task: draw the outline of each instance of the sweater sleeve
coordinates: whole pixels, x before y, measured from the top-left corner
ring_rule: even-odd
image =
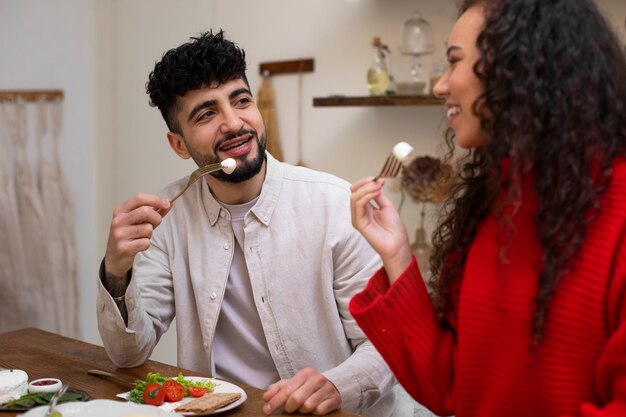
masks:
[[[416,262],[415,257],[412,263],[391,287],[386,272],[381,267],[370,280],[366,288],[351,300],[350,310],[358,323],[389,365],[399,382],[413,398],[439,415],[449,415],[454,413],[453,387],[455,344],[451,331],[442,329],[437,322],[434,309]]]
[[[582,404],[581,409],[581,416],[586,417],[626,416],[626,245],[623,241],[621,247],[617,252],[616,264],[608,292],[607,304],[607,326],[610,337],[599,359],[596,367],[595,384],[600,400],[600,405]]]

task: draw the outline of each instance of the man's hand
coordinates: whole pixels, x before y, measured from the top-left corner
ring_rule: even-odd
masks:
[[[122,277],[131,269],[136,254],[149,248],[152,232],[161,222],[163,217],[168,213],[171,206],[169,200],[156,195],[144,194],[138,194],[114,209],[105,256],[105,269],[107,273]]]
[[[263,395],[263,400],[267,403],[263,408],[264,414],[270,414],[281,408],[287,413],[291,413],[298,412],[304,414],[311,413],[317,415],[322,415],[327,414],[338,409],[341,403],[341,398],[339,393],[333,384],[321,374],[311,368],[304,368],[297,373],[290,379],[279,381],[269,386],[268,390]]]

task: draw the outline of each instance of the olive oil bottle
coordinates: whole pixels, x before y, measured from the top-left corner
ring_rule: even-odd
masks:
[[[373,37],[372,48],[373,53],[372,60],[367,72],[367,87],[370,95],[384,95],[389,83],[389,75],[385,61],[385,56],[380,38],[378,37]]]

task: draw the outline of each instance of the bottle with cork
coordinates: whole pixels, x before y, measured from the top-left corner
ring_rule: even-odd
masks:
[[[385,52],[384,52],[380,37],[373,37],[372,50],[373,53],[371,62],[367,72],[367,86],[370,95],[384,95],[389,84],[389,75],[385,60]]]

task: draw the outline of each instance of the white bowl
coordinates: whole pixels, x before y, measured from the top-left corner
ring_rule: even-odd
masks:
[[[55,378],[42,378],[31,381],[28,385],[28,389],[29,393],[46,392],[56,392],[62,387],[62,383],[59,379]]]
[[[64,403],[56,407],[56,410],[60,412],[63,417],[82,417],[86,416],[93,417],[127,417],[132,415],[141,416],[174,417],[180,417],[181,414],[167,412],[160,408],[150,405],[99,399],[85,402],[80,401],[76,401]],[[48,406],[39,406],[28,411],[21,417],[43,417],[48,409]]]

